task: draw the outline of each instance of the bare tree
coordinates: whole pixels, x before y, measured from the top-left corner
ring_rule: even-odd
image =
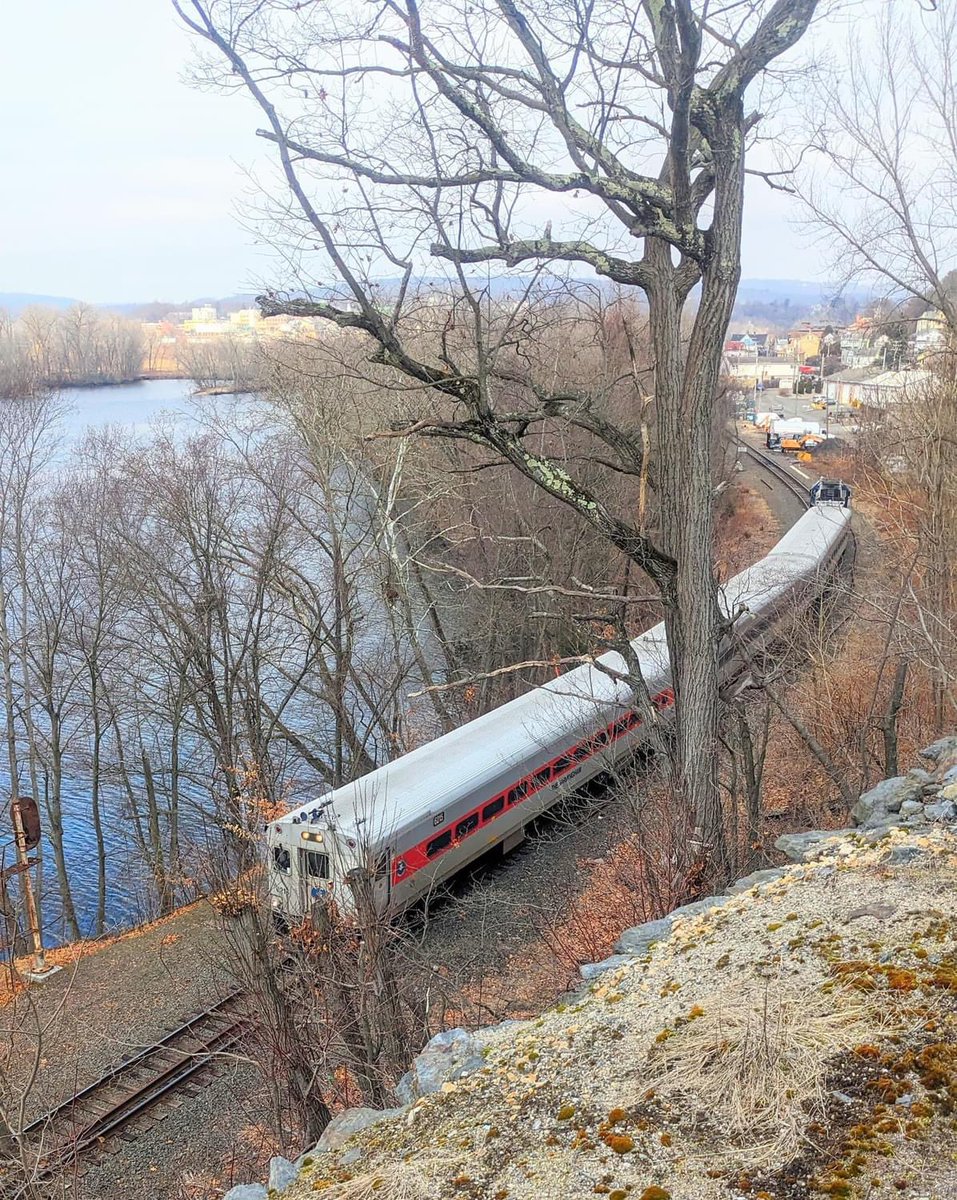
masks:
[[[746,141],[759,116],[745,107],[746,92],[806,32],[817,0],[754,1],[717,12],[687,0],[669,6],[567,3],[540,9],[506,0],[457,11],[448,6],[386,3],[370,15],[345,4],[314,9],[261,0],[172,0],[185,24],[217,52],[206,77],[250,92],[266,118],[262,135],[275,145],[292,204],[286,220],[299,245],[316,244],[342,285],[317,298],[264,297],[263,312],[321,316],[372,341],[372,358],[411,388],[402,431],[462,440],[478,446],[572,509],[657,584],[666,608],[678,704],[676,787],[695,816],[698,839],[720,858],[722,837],[716,772],[718,615],[712,559],[712,405],[739,273]],[[581,428],[616,473],[642,473],[645,450],[636,427],[606,421],[586,393],[566,389],[561,378],[537,379],[521,355],[533,320],[524,288],[497,319],[489,319],[490,288],[476,282],[489,263],[508,267],[577,266],[645,294],[654,356],[654,395],[660,439],[656,474],[660,525],[654,533],[608,505],[542,437]],[[447,299],[439,321],[423,321],[423,293],[412,282],[428,258],[446,271]],[[682,322],[694,287],[701,293],[686,330]],[[385,270],[400,277],[392,287],[375,283]]]
[[[909,569],[916,607],[911,616],[923,635],[922,656],[930,665],[938,729],[943,726],[957,662],[952,623],[957,597],[957,516],[953,486],[957,465],[957,235],[953,219],[953,198],[957,184],[957,17],[953,5],[928,8],[895,1],[884,8],[878,24],[854,35],[847,66],[856,81],[853,90],[844,87],[836,72],[822,77],[814,89],[815,114],[822,128],[809,156],[800,191],[811,218],[831,246],[844,276],[880,285],[892,300],[884,306],[904,317],[911,337],[918,317],[931,328],[925,346],[918,345],[926,379],[911,382],[901,402],[883,414],[876,436],[863,438],[869,458],[914,490],[911,529],[917,548]]]

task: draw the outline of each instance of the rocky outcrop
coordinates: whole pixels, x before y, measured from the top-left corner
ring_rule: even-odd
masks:
[[[925,822],[953,821],[957,815],[957,736],[949,735],[920,751],[920,757],[933,764],[932,769],[914,768],[905,775],[883,780],[860,797],[851,814],[857,825],[866,829],[887,828],[899,823],[916,825]]]
[[[752,994],[767,1008],[767,981],[814,1015],[833,987],[891,992],[874,1010],[874,1028],[855,1027],[848,1043],[875,1049],[898,995],[926,987],[936,1002],[943,986],[957,990],[957,919],[936,924],[927,951],[921,945],[929,912],[957,881],[957,735],[920,752],[930,766],[884,781],[862,796],[852,812],[858,828],[783,835],[775,844],[793,865],[753,871],[724,890],[621,933],[610,959],[582,966],[583,985],[535,1023],[511,1021],[475,1032],[456,1028],[439,1034],[417,1055],[396,1090],[400,1106],[386,1111],[354,1108],[336,1116],[314,1149],[293,1164],[273,1159],[268,1194],[298,1200],[319,1190],[346,1197],[351,1178],[389,1200],[394,1163],[404,1196],[506,1195],[511,1199],[593,1194],[700,1198],[722,1195],[704,1176],[685,1177],[694,1162],[704,1162],[697,1117],[686,1126],[678,1110],[639,1097],[668,1091],[665,1047],[718,1004],[729,1005],[717,1034],[726,1043],[738,1009]],[[833,1104],[808,1102],[817,1124],[845,1119],[859,1126],[869,1097],[852,1074],[845,1086],[829,1085]],[[753,1171],[737,1132],[720,1132],[722,1169]],[[261,1184],[228,1192],[228,1200],[264,1200]],[[848,1051],[836,1019],[830,1072]],[[903,924],[881,952],[881,925],[897,920]],[[686,1143],[678,1155],[665,1154],[680,1133]],[[696,1059],[691,1055],[685,1089],[694,1085]],[[769,1109],[760,1135],[766,1138],[775,1118]],[[789,1104],[789,1080],[776,1103]],[[721,1122],[720,1103],[707,1120]],[[713,998],[731,980],[725,1000]],[[821,1031],[827,1026],[828,1012],[820,1010]]]
[[[409,1104],[421,1097],[438,1091],[443,1083],[461,1078],[482,1066],[484,1061],[481,1046],[474,1035],[462,1028],[457,1028],[436,1034],[413,1061],[412,1068],[399,1082],[396,1088],[396,1096],[402,1104]]]

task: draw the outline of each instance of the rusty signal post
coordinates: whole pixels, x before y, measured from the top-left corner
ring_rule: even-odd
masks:
[[[11,801],[11,813],[17,862],[4,873],[6,877],[17,875],[24,902],[33,950],[34,970],[25,974],[29,980],[40,982],[59,969],[46,966],[38,909],[29,870],[36,865],[37,859],[29,857],[29,851],[38,847],[41,836],[40,816],[35,800],[30,796],[18,796]]]

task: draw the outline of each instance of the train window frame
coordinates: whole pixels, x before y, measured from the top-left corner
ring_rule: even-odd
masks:
[[[300,859],[301,873],[305,878],[325,880],[330,880],[330,862],[328,853],[319,850],[303,847],[300,850]]]
[[[290,850],[286,846],[280,845],[273,846],[273,866],[275,870],[284,875],[291,875],[292,871],[292,860]]]
[[[478,828],[480,819],[478,812],[473,812],[458,822],[455,827],[454,835],[456,840],[460,840],[468,836]]]
[[[492,800],[482,808],[481,815],[483,822],[489,821],[495,818],[498,814],[504,810],[506,803],[506,797],[503,795],[497,797]]]
[[[453,840],[453,832],[451,828],[447,828],[437,835],[426,844],[425,852],[426,858],[434,858],[441,854],[446,850],[451,847]]]

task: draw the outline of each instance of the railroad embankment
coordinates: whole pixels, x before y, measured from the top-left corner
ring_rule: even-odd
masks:
[[[535,1019],[441,1034],[417,1057],[399,1089],[400,1106],[385,1113],[359,1108],[339,1115],[314,1149],[294,1164],[274,1158],[269,1183],[231,1189],[228,1200],[323,1198],[327,1200],[546,1200],[598,1196],[619,1200],[789,1200],[818,1196],[939,1198],[957,1195],[957,737],[950,736],[923,751],[924,766],[872,789],[855,808],[856,829],[786,835],[778,844],[790,864],[756,873],[665,918],[624,931],[611,959],[582,968],[583,986]]]

